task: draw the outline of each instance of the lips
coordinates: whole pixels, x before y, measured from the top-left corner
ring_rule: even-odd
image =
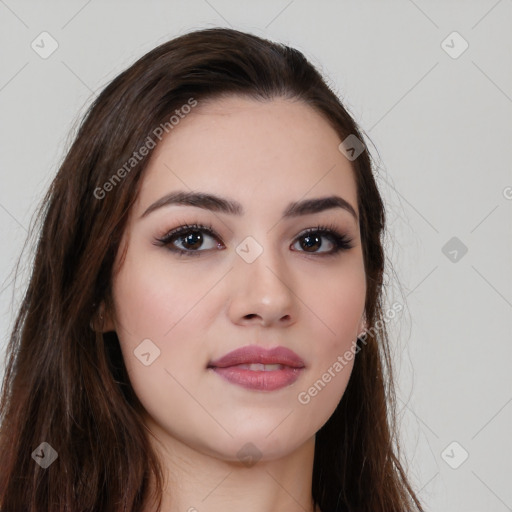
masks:
[[[304,362],[296,353],[284,347],[277,347],[269,350],[255,345],[251,345],[232,351],[221,358],[211,362],[208,366],[213,372],[232,384],[248,389],[259,391],[274,391],[293,384],[299,377],[305,367]]]
[[[224,368],[241,365],[280,365],[292,368],[302,368],[305,366],[304,362],[296,353],[289,349],[284,347],[276,347],[272,349],[268,349],[255,345],[250,345],[235,350],[216,360],[209,363],[208,368]]]

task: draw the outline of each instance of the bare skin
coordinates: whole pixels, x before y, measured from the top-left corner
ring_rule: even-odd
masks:
[[[113,290],[115,309],[103,329],[117,331],[131,383],[146,411],[146,423],[154,448],[160,456],[167,477],[162,510],[170,512],[269,512],[315,512],[311,492],[315,435],[332,414],[343,395],[353,367],[352,359],[339,372],[331,370],[338,357],[351,348],[364,328],[365,275],[358,219],[356,184],[350,162],[338,149],[341,140],[324,118],[302,102],[280,99],[264,103],[235,96],[200,105],[184,118],[154,150],[122,242],[126,257],[117,259]],[[273,391],[248,389],[227,381],[207,366],[209,362],[245,345],[284,346],[294,351],[306,363],[295,382]],[[178,190],[209,193],[235,200],[243,206],[243,216],[181,204],[167,205],[142,214],[161,197]],[[281,218],[288,203],[334,195],[341,197],[353,208],[355,216],[346,208],[335,207],[290,218]],[[166,246],[156,241],[177,226],[195,223],[213,227],[214,237],[203,230],[201,239],[184,233]],[[325,234],[302,235],[305,229],[332,225],[352,246],[333,253],[336,244]],[[151,340],[146,349],[159,355],[146,367],[134,353],[143,340]],[[331,368],[330,379],[320,392],[307,392]],[[250,263],[236,249],[241,246],[253,255],[259,246],[263,251]],[[189,252],[179,256],[171,247]],[[148,505],[146,512],[156,510]]]

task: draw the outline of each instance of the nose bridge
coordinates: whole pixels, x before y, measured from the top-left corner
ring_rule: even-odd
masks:
[[[290,274],[287,270],[286,262],[280,253],[280,247],[271,246],[268,237],[261,242],[248,235],[237,247],[232,278],[234,283],[233,298],[233,310],[236,317],[240,318],[258,314],[265,322],[270,322],[293,314],[292,310],[294,297],[290,281]]]
[[[286,266],[278,247],[272,247],[267,237],[263,242],[259,242],[250,235],[236,247],[238,258],[236,265],[239,275],[243,280],[247,279],[251,286],[259,285],[261,289],[267,288],[274,292],[283,287],[287,289],[285,285],[286,275]]]

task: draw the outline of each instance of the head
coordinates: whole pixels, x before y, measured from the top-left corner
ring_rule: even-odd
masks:
[[[147,498],[150,479],[160,486],[159,456],[152,440],[164,432],[197,451],[241,464],[240,452],[249,445],[263,461],[281,457],[307,442],[314,441],[313,497],[322,509],[389,510],[417,502],[400,465],[394,439],[392,379],[382,307],[384,208],[373,174],[373,164],[358,126],[316,70],[299,51],[234,30],[208,29],[183,35],[149,52],[107,86],[91,107],[46,197],[33,274],[10,343],[22,351],[10,355],[3,406],[6,412],[1,441],[7,449],[8,469],[0,476],[0,503],[8,508],[17,506],[12,475],[37,472],[19,452],[20,444],[44,437],[59,452],[59,466],[44,475],[67,504],[85,496],[92,507],[125,501],[133,511]],[[227,382],[210,367],[216,359],[244,345],[285,346],[299,355],[304,364],[297,382],[274,391],[250,391]],[[74,462],[91,449],[100,456],[78,468]],[[43,411],[42,398],[55,402],[53,417]],[[29,414],[41,419],[35,428],[24,423]],[[35,487],[25,493],[34,501],[41,499]],[[8,392],[17,393],[16,406],[7,404]],[[109,494],[101,494],[101,481],[108,480]],[[284,408],[293,415],[281,424]],[[356,143],[356,159],[346,145]],[[13,443],[14,427],[21,433]],[[114,476],[107,468],[119,468]]]

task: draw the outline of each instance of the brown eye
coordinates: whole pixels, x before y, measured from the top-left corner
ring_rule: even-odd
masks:
[[[319,227],[309,229],[301,235],[298,238],[296,243],[299,243],[302,248],[302,252],[309,253],[314,255],[325,256],[335,255],[341,251],[347,250],[353,247],[352,240],[346,235],[339,233],[334,226],[317,226]],[[322,239],[328,239],[327,250],[319,250],[324,249],[325,245]]]
[[[302,237],[303,243],[301,243],[302,248],[307,252],[314,252],[322,247],[323,243],[322,242],[322,237],[315,234],[311,235],[307,235]],[[331,243],[332,246],[332,242]]]
[[[185,245],[185,249],[199,249],[204,241],[204,237],[200,231],[192,231],[187,235],[179,237]]]
[[[155,245],[165,246],[169,250],[180,255],[198,256],[202,253],[216,248],[221,249],[225,248],[212,227],[198,224],[189,225],[187,224],[172,230],[155,241]],[[299,244],[299,252],[325,257],[334,255],[342,251],[352,248],[352,240],[346,235],[339,233],[334,226],[319,226],[307,230],[300,235],[292,246]],[[327,244],[323,241],[327,239]],[[208,239],[212,240],[209,244]]]
[[[216,235],[211,226],[206,226],[195,224],[181,226],[171,231],[162,237],[156,240],[156,245],[166,246],[170,251],[175,252],[179,255],[200,255],[200,253],[216,248],[220,248],[222,244],[214,241],[220,238]],[[212,240],[208,245],[208,239]],[[206,249],[204,246],[206,242]]]

